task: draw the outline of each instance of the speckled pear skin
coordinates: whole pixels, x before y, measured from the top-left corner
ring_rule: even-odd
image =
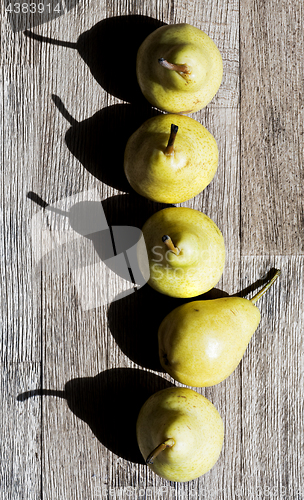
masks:
[[[186,201],[200,193],[212,181],[218,166],[218,149],[216,141],[212,135],[205,127],[195,120],[189,117],[178,115],[166,114],[154,117],[146,121],[128,140],[124,157],[124,168],[125,174],[130,184],[137,193],[156,202],[172,204]],[[178,125],[178,130],[174,144],[174,153],[171,157],[165,154],[166,148],[170,134],[171,124]]]
[[[148,466],[157,474],[168,480],[182,482],[194,479],[204,474],[211,469],[218,459],[222,448],[224,436],[224,428],[222,420],[218,412],[212,403],[203,396],[188,388],[172,387],[153,394],[145,403],[139,413],[136,429],[139,448],[145,460],[151,452],[161,443],[167,439],[173,438],[175,442],[174,446],[163,451],[156,457],[153,464]]]
[[[170,113],[180,113],[189,114],[204,108],[216,94],[222,81],[223,69],[222,57],[217,47],[207,34],[193,26],[185,23],[173,25],[162,26],[150,34],[144,41],[138,50],[136,70],[138,82],[142,92],[146,98],[153,106]],[[175,64],[186,64],[191,70],[190,78],[185,78],[178,72],[163,68],[158,61],[161,57]]]
[[[169,207],[155,213],[147,220],[142,229],[148,256],[150,276],[148,284],[161,293],[174,297],[184,298],[197,296],[208,291],[217,284],[223,272],[225,261],[225,248],[223,236],[214,222],[204,214],[196,210],[186,207]],[[170,252],[162,240],[162,235],[169,235],[174,243],[181,251],[179,255]]]
[[[158,333],[160,362],[165,370],[176,380],[186,385],[197,387],[211,386],[220,383],[234,371],[240,362],[251,338],[260,323],[260,310],[249,300],[238,297],[225,297],[221,299],[193,301],[178,307],[166,316],[160,325]]]

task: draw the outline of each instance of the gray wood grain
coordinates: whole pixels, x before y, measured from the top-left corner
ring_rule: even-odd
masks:
[[[304,494],[302,475],[303,423],[303,343],[299,333],[303,327],[302,236],[300,232],[303,205],[300,170],[303,142],[301,95],[303,56],[302,3],[273,4],[268,11],[262,2],[218,0],[127,2],[84,0],[62,17],[32,29],[35,36],[11,32],[2,7],[1,40],[1,160],[2,164],[0,225],[2,346],[2,391],[3,469],[2,498],[35,498],[56,499],[121,498],[185,499],[288,498],[300,500]],[[131,194],[122,174],[123,145],[132,130],[153,113],[134,89],[134,43],[155,26],[151,19],[167,23],[187,22],[208,32],[223,55],[224,75],[221,89],[207,108],[194,115],[216,138],[219,149],[219,168],[213,181],[203,193],[183,205],[203,211],[216,222],[223,233],[227,250],[226,267],[217,292],[235,293],[263,276],[272,266],[282,267],[282,276],[260,304],[263,319],[239,367],[224,383],[201,391],[215,404],[225,423],[225,443],[218,463],[207,475],[185,484],[169,483],[153,474],[140,460],[134,438],[136,414],[147,396],[174,381],[159,369],[156,352],[156,333],[159,322],[176,304],[146,287],[116,301],[126,285],[103,269],[95,241],[80,235],[73,223],[71,212],[88,201],[101,202],[110,225],[140,226],[159,206]],[[124,47],[130,47],[130,66],[124,79],[109,56],[124,54],[120,61],[129,59]],[[47,203],[70,213],[67,217],[43,208]],[[16,402],[18,394],[31,390],[27,398]],[[5,427],[7,417],[13,423]]]
[[[242,451],[243,491],[248,492],[248,498],[256,498],[258,490],[264,497],[272,495],[281,498],[302,498],[304,489],[303,478],[303,404],[304,388],[303,329],[303,257],[264,256],[266,257],[247,257],[242,260],[242,286],[246,287],[267,273],[272,266],[281,269],[281,275],[271,289],[256,304],[261,312],[261,322],[247,349],[241,367],[242,393]]]
[[[1,443],[1,451],[0,474],[1,479],[0,490],[0,500],[12,500],[24,498],[39,500],[41,496],[41,401],[39,397],[21,400],[17,399],[26,391],[35,390],[40,383],[41,369],[40,363],[31,363],[25,362],[13,363],[5,362],[0,365],[1,374],[0,379],[0,385],[2,403],[0,409]]]
[[[34,102],[35,88],[32,84],[36,81],[37,75],[34,71],[22,68],[17,71],[15,67],[9,67],[1,66],[1,73],[1,163],[2,170],[1,183],[1,223],[0,227],[1,263],[1,278],[0,282],[1,302],[1,360],[9,362],[30,361],[40,362],[41,357],[40,348],[41,331],[40,326],[41,309],[40,290],[41,285],[39,271],[33,262],[31,234],[35,209],[27,198],[27,192],[31,190],[37,186],[37,174],[40,166],[39,157],[39,145],[37,141],[37,131],[35,127],[35,116],[37,109]]]
[[[244,255],[261,255],[268,252],[277,255],[303,254],[303,79],[303,50],[304,46],[303,23],[303,2],[283,2],[241,1],[240,38],[241,50],[241,83],[242,169],[242,251]]]
[[[240,194],[241,190],[240,181],[239,136],[239,109],[224,108],[213,110],[208,108],[194,115],[194,117],[208,129],[216,139],[219,151],[219,161],[218,168],[213,180],[202,193],[185,203],[180,205],[200,210],[207,214],[219,227],[224,237],[226,248],[226,261],[224,275],[226,278],[226,285],[231,288],[224,290],[228,293],[233,293],[234,288],[234,279],[229,279],[230,269],[233,276],[235,265],[239,263],[241,249],[240,240],[239,222],[240,216]],[[234,202],[230,203],[233,198]]]

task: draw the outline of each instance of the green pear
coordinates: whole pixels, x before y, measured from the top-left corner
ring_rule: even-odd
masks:
[[[136,69],[138,82],[142,92],[146,98],[153,106],[170,113],[192,113],[205,107],[212,99],[218,90],[222,80],[223,70],[222,57],[215,43],[201,30],[188,24],[180,24],[163,26],[151,33],[144,41],[138,51]]]
[[[206,398],[191,389],[178,387],[172,387],[160,391],[152,395],[145,403],[141,409],[138,417],[136,429],[138,445],[147,465],[156,473],[167,480],[180,482],[192,480],[204,474],[211,469],[218,459],[222,448],[224,436],[224,429],[222,419],[213,404]]]
[[[135,191],[141,195],[154,201],[164,203],[180,203],[197,195],[211,182],[217,169],[218,163],[218,149],[215,139],[205,127],[195,120],[189,117],[177,115],[163,114],[147,120],[128,140],[124,157],[124,168],[127,179]]]
[[[223,272],[225,260],[225,249],[223,236],[214,222],[204,214],[196,210],[185,207],[169,207],[155,213],[147,220],[142,229],[146,252],[142,252],[142,247],[138,247],[138,258],[139,266],[149,285],[161,293],[174,297],[184,298],[193,297],[206,292],[215,286]],[[141,255],[148,255],[149,269],[149,276],[147,278],[146,261],[141,261]]]
[[[266,292],[280,274],[278,269],[272,279],[250,300],[239,297],[226,297],[218,299],[193,301],[178,307],[166,316],[160,326],[158,334],[160,360],[163,367],[174,379],[184,384],[194,387],[212,386],[221,382],[233,372],[240,362],[251,338],[260,323],[260,311],[255,305],[256,301]]]

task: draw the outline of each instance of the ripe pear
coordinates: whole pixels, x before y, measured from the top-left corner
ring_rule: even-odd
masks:
[[[152,395],[145,403],[141,409],[138,417],[136,429],[138,445],[147,465],[156,473],[167,480],[180,482],[192,480],[204,474],[213,467],[219,457],[223,445],[224,429],[222,420],[217,410],[209,400],[191,389],[178,387],[172,387],[160,391]]]
[[[170,113],[192,113],[205,107],[212,99],[218,90],[222,80],[223,70],[222,57],[215,43],[202,30],[185,23],[173,25],[162,26],[150,34],[144,41],[138,51],[136,69],[137,77],[140,88],[146,98],[153,106]]]
[[[138,246],[138,256],[139,266],[144,276],[147,274],[145,266],[146,261],[141,262],[141,255],[148,255],[149,271],[148,284],[161,293],[174,297],[184,298],[193,297],[206,292],[215,286],[223,272],[225,260],[225,249],[223,236],[214,222],[204,214],[196,210],[185,207],[169,207],[155,213],[147,220],[142,229],[147,254]]]
[[[218,165],[218,150],[216,142],[211,133],[197,121],[189,117],[177,115],[164,114],[148,119],[129,139],[125,150],[124,161],[124,168],[127,179],[135,191],[141,195],[156,202],[175,204],[185,201],[197,195],[210,183],[214,176]]]
[[[280,274],[278,269],[272,279],[265,285],[263,289],[250,300],[239,297],[226,297],[213,300],[195,301],[179,306],[166,316],[159,328],[158,334],[160,362],[165,370],[176,380],[184,384],[194,387],[203,387],[210,386],[220,383],[230,375],[240,363],[249,342],[260,322],[260,311],[255,305],[256,301],[266,292]]]

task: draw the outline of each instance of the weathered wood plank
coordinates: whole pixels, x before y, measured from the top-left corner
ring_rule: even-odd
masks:
[[[303,56],[304,42],[303,19],[303,2],[269,2],[245,0],[241,2],[241,82],[242,164],[242,255],[261,255],[265,253],[291,255],[303,253],[303,140]]]
[[[25,38],[22,32],[15,33],[12,31],[8,16],[5,11],[6,3],[9,3],[3,1],[0,6],[1,26],[0,25],[1,41],[0,66],[7,66],[11,68],[14,66],[32,68],[39,64],[39,48],[33,43],[25,43]]]
[[[240,257],[240,234],[239,230],[240,208],[240,176],[239,153],[239,111],[235,109],[224,108],[219,110],[211,110],[207,109],[195,114],[195,118],[211,132],[216,139],[219,151],[219,160],[218,169],[213,180],[202,193],[182,205],[200,210],[209,216],[218,226],[222,232],[224,237],[226,248],[226,263],[224,273],[225,282],[229,289],[224,289],[228,293],[234,293],[234,279],[229,279],[230,269],[233,276],[235,266]]]
[[[241,367],[242,393],[242,450],[243,490],[246,494],[246,498],[255,499],[259,495],[263,498],[267,496],[281,498],[302,498],[304,493],[302,453],[304,444],[303,437],[303,422],[304,370],[303,327],[303,257],[266,257],[247,257],[242,259],[242,286],[246,287],[266,274],[271,267],[280,268],[282,273],[272,288],[257,304],[261,312],[261,322],[246,351]]]
[[[1,446],[0,475],[1,479],[0,488],[0,500],[30,499],[37,500],[41,499],[41,401],[39,397],[27,399],[22,397],[23,392],[34,390],[40,385],[41,369],[40,363],[1,363],[0,368],[1,399],[2,399],[0,410]]]
[[[27,192],[33,189],[37,182],[37,176],[40,167],[39,146],[37,139],[37,130],[35,126],[37,109],[35,102],[37,79],[37,72],[31,70],[12,67],[1,67],[1,93],[3,97],[1,109],[1,143],[2,147],[1,170],[1,214],[0,235],[1,261],[0,272],[2,332],[1,339],[1,361],[40,361],[40,339],[41,335],[40,322],[41,311],[40,286],[40,273],[33,260],[31,235],[32,229],[32,219],[36,210],[27,198]]]

